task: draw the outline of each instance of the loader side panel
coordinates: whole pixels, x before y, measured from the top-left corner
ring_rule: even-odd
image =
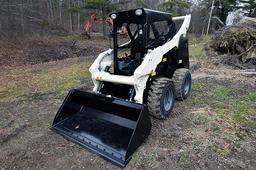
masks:
[[[163,56],[163,61],[160,63],[158,65],[156,69],[156,73],[155,77],[165,77],[172,78],[172,76],[176,69],[181,68],[185,68],[189,69],[189,57],[188,42],[188,38],[185,37],[180,39],[179,48],[174,48],[172,49]]]
[[[179,49],[179,53],[178,51],[179,59],[183,60],[182,61],[182,62],[180,66],[182,67],[180,68],[185,68],[189,69],[189,54],[188,43],[188,39],[186,36],[185,38],[183,37],[180,38]]]
[[[179,61],[179,52],[177,48],[173,48],[175,49],[172,49],[163,56],[163,61],[160,63],[158,65],[156,69],[156,75],[153,77],[166,77],[171,78],[172,75],[176,69],[180,67],[178,63]]]

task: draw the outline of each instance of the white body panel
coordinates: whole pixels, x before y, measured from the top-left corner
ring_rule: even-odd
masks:
[[[191,18],[191,15],[185,15],[187,16],[175,17],[173,19],[174,21],[179,20],[184,20],[182,25],[179,30],[174,37],[163,45],[158,47],[153,50],[148,50],[148,52],[145,56],[140,66],[135,70],[134,75],[130,76],[113,75],[109,73],[104,71],[105,68],[113,63],[113,51],[114,50],[110,49],[100,54],[91,66],[89,70],[91,74],[94,85],[93,91],[96,92],[98,91],[99,83],[101,81],[110,82],[119,84],[132,85],[134,86],[136,92],[135,101],[142,104],[143,102],[143,96],[144,90],[146,86],[147,81],[151,74],[156,69],[158,64],[162,61],[163,55],[175,47],[178,47],[180,38],[182,36],[186,36],[189,26]]]

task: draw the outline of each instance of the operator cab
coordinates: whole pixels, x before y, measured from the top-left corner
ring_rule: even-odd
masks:
[[[114,52],[114,74],[118,75],[122,75],[131,76],[139,65],[140,65],[145,55],[149,49],[153,49],[158,47],[162,45],[173,38],[176,33],[176,28],[175,24],[172,20],[171,14],[163,12],[156,11],[143,8],[133,10],[110,14],[110,16],[113,20],[114,26],[113,32]]]

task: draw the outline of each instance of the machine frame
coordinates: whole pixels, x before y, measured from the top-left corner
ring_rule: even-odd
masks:
[[[135,90],[134,102],[142,104],[144,103],[144,93],[148,82],[151,77],[155,75],[158,65],[165,60],[165,56],[173,50],[178,50],[184,41],[186,51],[188,47],[187,42],[187,33],[191,19],[191,15],[176,17],[171,18],[171,14],[157,11],[141,8],[142,13],[136,18],[147,27],[147,23],[165,19],[169,18],[173,21],[184,20],[180,28],[174,36],[162,45],[152,49],[145,49],[145,55],[142,62],[136,69],[133,74],[129,76],[114,74],[112,74],[106,71],[106,68],[111,67],[114,63],[114,68],[116,71],[117,51],[116,32],[117,26],[120,21],[119,18],[123,19],[123,16],[130,17],[136,17],[136,10],[127,11],[113,14],[110,15],[114,22],[114,32],[113,36],[114,42],[114,49],[110,49],[101,53],[96,59],[93,63],[89,69],[94,86],[93,91],[97,93],[101,91],[100,90],[101,82],[107,82],[115,84],[119,84],[133,86]],[[178,60],[175,59],[180,68],[189,68],[188,54],[180,55]],[[144,46],[146,45],[144,40]],[[170,72],[170,78],[172,75]]]

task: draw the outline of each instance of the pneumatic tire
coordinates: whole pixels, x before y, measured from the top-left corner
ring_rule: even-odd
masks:
[[[159,78],[155,80],[150,87],[148,94],[147,100],[147,104],[149,111],[150,114],[154,117],[160,119],[165,119],[169,117],[173,109],[175,101],[175,89],[174,84],[172,80],[167,78]]]
[[[189,70],[185,68],[180,68],[175,71],[172,78],[174,82],[176,94],[176,99],[180,101],[185,101],[183,100],[187,99],[190,94],[192,82],[192,79],[191,74]]]

